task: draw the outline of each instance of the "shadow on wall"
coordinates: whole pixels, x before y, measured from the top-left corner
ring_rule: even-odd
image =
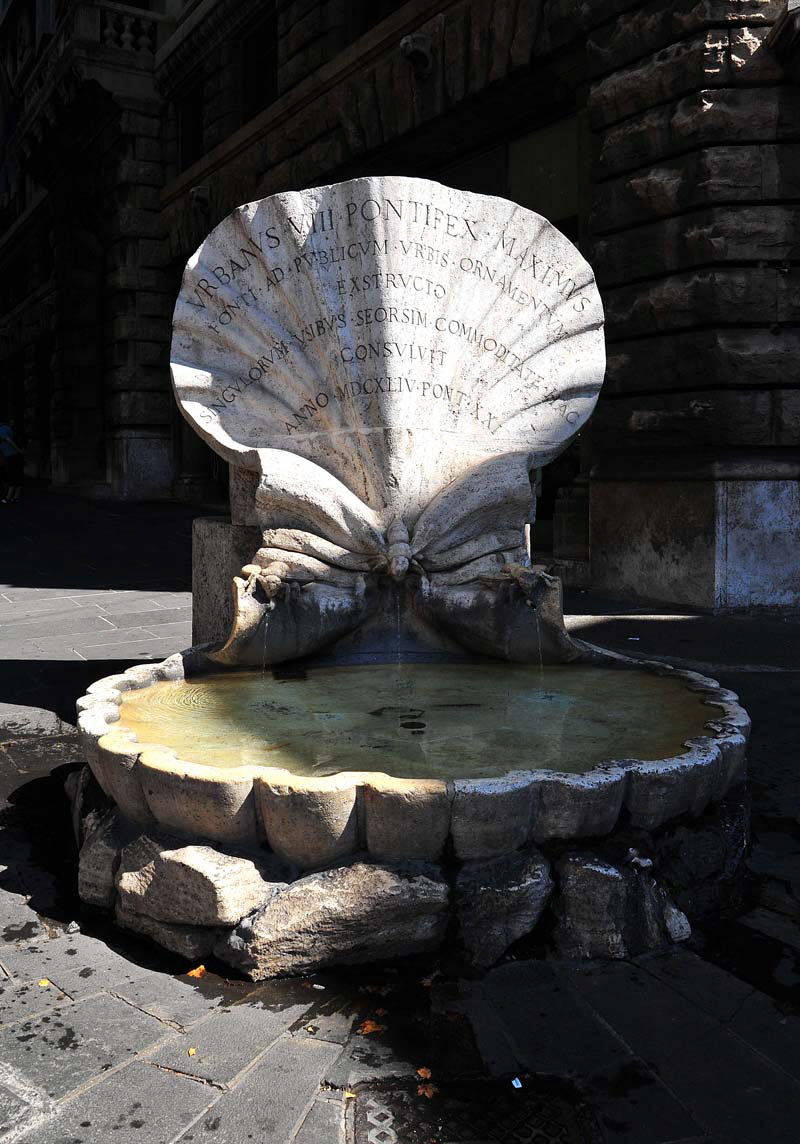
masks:
[[[208,508],[161,502],[145,503],[104,503],[32,491],[19,506],[0,506],[0,594],[5,588],[112,589],[158,588],[163,591],[185,591],[191,589],[191,531],[193,518],[214,512]]]

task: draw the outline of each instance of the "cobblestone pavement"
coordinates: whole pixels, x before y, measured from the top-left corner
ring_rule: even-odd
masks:
[[[513,1122],[513,1141],[582,1140],[593,1144],[796,1144],[800,1119],[800,1021],[797,990],[800,967],[800,726],[796,717],[800,664],[797,622],[712,618],[618,604],[582,593],[569,600],[570,624],[580,635],[614,648],[705,669],[739,692],[755,721],[750,761],[755,833],[750,900],[740,916],[702,927],[688,947],[629,961],[584,965],[528,960],[507,960],[481,981],[451,981],[429,961],[263,984],[187,975],[190,966],[82,914],[74,896],[75,857],[61,782],[80,757],[72,724],[75,699],[92,679],[146,658],[159,658],[190,643],[190,509],[178,506],[105,505],[35,494],[20,508],[4,505],[0,525],[0,800],[0,1140],[50,1144],[199,1144],[338,1144],[346,1131],[369,1144],[468,1141],[471,1123],[495,1140]],[[472,1078],[470,1114],[457,1113],[453,1084]],[[382,1028],[368,1035],[359,1030],[367,1017]],[[440,1089],[429,1099],[417,1082]]]

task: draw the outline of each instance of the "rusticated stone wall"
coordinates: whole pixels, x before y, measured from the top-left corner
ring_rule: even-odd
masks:
[[[580,244],[596,270],[607,312],[609,375],[583,454],[592,463],[592,580],[597,586],[708,607],[797,606],[800,581],[779,564],[797,527],[800,412],[796,206],[800,184],[800,99],[785,0],[380,0],[369,6],[338,0],[284,0],[276,6],[275,99],[249,119],[243,113],[243,49],[268,17],[268,6],[255,0],[206,0],[188,12],[169,0],[164,14],[142,16],[128,45],[101,1],[78,0],[74,25],[56,28],[45,61],[30,73],[38,108],[19,153],[46,195],[0,239],[0,274],[18,284],[21,253],[46,234],[55,261],[47,293],[40,282],[13,294],[13,320],[0,327],[0,356],[25,387],[30,464],[60,483],[91,480],[113,495],[171,495],[184,481],[191,448],[172,408],[166,359],[169,314],[183,265],[211,228],[239,203],[282,190],[384,171],[443,178],[454,164],[569,115],[578,117],[582,142]],[[179,103],[199,99],[203,155],[181,170]],[[37,290],[47,297],[46,328],[23,317],[39,311]],[[586,552],[586,536],[568,536],[564,554]],[[768,40],[778,19],[784,19],[783,52]],[[189,476],[183,493],[208,492],[209,482]],[[740,536],[751,511],[750,537],[727,545],[733,527]],[[42,434],[42,406],[50,403],[49,434]]]
[[[800,272],[794,264],[800,234],[796,203],[800,179],[800,90],[785,83],[781,67],[764,43],[772,21],[784,5],[776,0],[706,0],[702,3],[648,4],[593,32],[587,41],[592,80],[587,103],[596,140],[590,255],[604,290],[608,324],[609,358],[604,410],[595,427],[595,440],[601,452],[671,450],[770,448],[797,444],[800,423],[800,390],[792,387],[800,343],[796,328]]]
[[[800,472],[800,389],[797,384],[799,292],[797,199],[800,186],[800,94],[767,44],[771,26],[786,6],[778,0],[723,0],[670,4],[643,4],[589,34],[587,45],[591,79],[587,102],[595,140],[590,256],[602,288],[607,317],[608,371],[604,394],[591,434],[596,462],[593,484],[593,582],[604,588],[708,607],[794,606],[800,598],[800,574],[786,560],[789,538],[798,526],[796,480]]]

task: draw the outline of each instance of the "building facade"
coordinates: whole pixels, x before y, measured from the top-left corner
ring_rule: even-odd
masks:
[[[303,0],[155,0],[137,5],[102,0],[2,0],[0,20],[0,418],[13,419],[31,477],[96,497],[218,499],[227,486],[224,467],[182,422],[171,394],[168,370],[170,318],[184,263],[212,227],[240,203],[280,191],[374,173],[410,174],[510,198],[545,215],[579,244],[597,273],[607,315],[608,374],[596,415],[571,453],[544,475],[536,542],[570,577],[607,591],[708,608],[798,608],[800,591],[796,538],[800,521],[800,307],[797,200],[800,189],[800,90],[795,81],[800,12],[794,0]]]

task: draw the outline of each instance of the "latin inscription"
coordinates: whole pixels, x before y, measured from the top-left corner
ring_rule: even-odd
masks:
[[[490,378],[476,377],[473,385],[483,393],[505,380],[531,392],[520,405],[529,410],[548,403],[567,426],[580,421],[579,409],[557,399],[559,388],[537,374],[531,364],[536,353],[526,355],[491,330],[492,300],[518,306],[523,324],[543,327],[541,342],[553,342],[565,333],[566,310],[580,315],[593,302],[573,278],[507,229],[492,236],[481,219],[447,211],[437,205],[412,198],[368,197],[253,230],[248,240],[185,286],[183,299],[202,314],[205,326],[216,336],[262,309],[273,291],[292,291],[294,280],[306,280],[306,297],[335,298],[334,310],[306,318],[294,328],[274,331],[270,348],[248,363],[226,384],[215,389],[199,417],[210,426],[256,384],[276,392],[276,369],[291,369],[293,355],[318,342],[327,342],[344,378],[349,366],[373,366],[374,375],[325,384],[293,407],[278,427],[288,436],[317,430],[331,405],[363,411],[377,398],[414,395],[415,399],[446,403],[455,423],[472,420],[492,435],[502,430],[502,418],[481,398],[454,384],[414,375],[414,366],[436,371],[452,360],[462,361],[465,348],[475,355]],[[484,299],[485,326],[446,314],[448,295],[460,280]],[[489,257],[469,249],[479,241]],[[408,237],[408,226],[418,228],[419,237]],[[375,229],[373,237],[364,237],[364,227]],[[325,285],[317,294],[315,281]],[[376,259],[381,269],[369,269]]]

